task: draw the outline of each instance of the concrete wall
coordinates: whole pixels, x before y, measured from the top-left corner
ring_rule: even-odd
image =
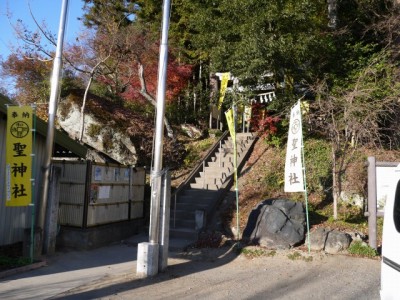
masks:
[[[133,220],[87,228],[78,228],[62,226],[59,234],[57,237],[57,249],[64,249],[87,250],[107,245],[114,242],[120,242],[125,239],[140,232],[144,226],[144,218]]]

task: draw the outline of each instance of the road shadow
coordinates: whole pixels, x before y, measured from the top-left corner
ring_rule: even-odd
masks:
[[[213,248],[189,249],[184,252],[170,252],[170,256],[169,260],[174,262],[168,265],[167,269],[154,276],[145,278],[141,278],[134,272],[125,276],[120,276],[103,278],[97,282],[92,282],[85,286],[82,286],[51,298],[52,299],[93,299],[102,298],[128,291],[133,291],[139,288],[153,285],[159,283],[166,282],[197,273],[220,267],[231,262],[239,256],[236,245],[225,245],[219,248]]]

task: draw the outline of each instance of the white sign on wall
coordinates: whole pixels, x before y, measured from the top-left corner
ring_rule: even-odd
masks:
[[[376,166],[376,182],[377,202],[377,206],[378,210],[383,211],[388,197],[394,197],[394,192],[396,188],[397,183],[400,179],[400,165],[395,167],[391,166]]]

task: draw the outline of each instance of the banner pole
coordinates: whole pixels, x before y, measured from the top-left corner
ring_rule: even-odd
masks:
[[[307,237],[308,251],[310,254],[310,227],[309,223],[308,200],[306,176],[303,133],[302,126],[302,121],[301,100],[304,96],[297,101],[297,102],[291,109],[287,148],[285,167],[285,183],[284,192],[304,192],[305,198],[306,219],[307,225]],[[297,145],[300,140],[300,147]],[[298,164],[298,160],[300,160],[300,165]]]
[[[239,219],[239,208],[238,183],[237,176],[238,178],[237,171],[237,156],[236,135],[236,131],[235,133],[236,127],[236,112],[235,108],[236,108],[235,104],[232,104],[231,108],[225,112],[225,115],[227,120],[227,124],[229,128],[230,134],[232,139],[234,156],[233,158],[234,160],[233,164],[234,168],[233,172],[235,188],[236,200],[236,224],[237,230],[236,237],[238,243],[239,241],[240,236]]]
[[[306,214],[307,232],[307,238],[308,252],[310,255],[310,247],[311,249],[310,242],[310,231],[309,218],[308,203],[308,199],[307,186],[305,161],[304,148],[304,144],[303,133],[301,136],[301,145],[302,159],[303,165],[304,193],[306,210]],[[300,107],[300,118],[302,118],[301,108],[301,104]]]
[[[35,161],[36,148],[36,104],[33,104],[32,107],[33,114],[32,116],[33,122],[32,135],[33,133],[32,154],[31,153],[32,160],[31,181],[32,191],[31,198],[31,202],[30,206],[32,207],[31,218],[31,231],[30,252],[30,262],[33,263],[34,257],[34,253],[35,241],[34,237],[35,229],[35,180],[36,160]]]
[[[237,242],[239,242],[240,238],[239,216],[239,199],[238,182],[237,161],[237,149],[236,134],[237,112],[237,108],[235,104],[233,104],[232,109],[233,107],[234,121],[234,125],[233,123],[235,133],[233,142],[234,144],[234,176],[235,184],[236,204],[236,212],[237,238]]]

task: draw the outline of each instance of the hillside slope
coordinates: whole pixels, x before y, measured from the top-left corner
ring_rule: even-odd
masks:
[[[310,140],[305,143],[305,148],[311,149],[306,157],[307,178],[310,182],[308,189],[308,204],[311,229],[319,226],[323,226],[345,231],[355,231],[364,235],[368,235],[368,228],[367,219],[364,215],[363,199],[366,202],[367,190],[367,170],[366,162],[368,156],[375,156],[378,161],[396,161],[400,156],[400,151],[389,151],[365,149],[361,149],[352,156],[346,168],[346,172],[343,176],[343,196],[352,195],[347,202],[340,202],[338,210],[339,214],[338,220],[333,220],[333,206],[331,194],[331,165],[329,144],[323,141]],[[240,231],[242,233],[247,223],[250,212],[263,200],[278,197],[305,202],[304,193],[293,193],[289,194],[283,192],[285,147],[276,147],[270,145],[260,138],[256,143],[253,151],[240,173],[238,182],[239,198],[239,209]],[[215,235],[211,239],[218,243],[222,240],[216,237],[220,234],[231,238],[235,237],[236,229],[236,196],[233,186],[231,191],[224,200],[216,217],[214,224],[209,228],[204,236],[212,243],[210,239],[210,234]],[[355,199],[361,199],[361,207],[351,201]],[[378,235],[380,234],[382,219],[378,219]],[[319,157],[314,152],[320,151]],[[326,151],[321,151],[324,146]]]

